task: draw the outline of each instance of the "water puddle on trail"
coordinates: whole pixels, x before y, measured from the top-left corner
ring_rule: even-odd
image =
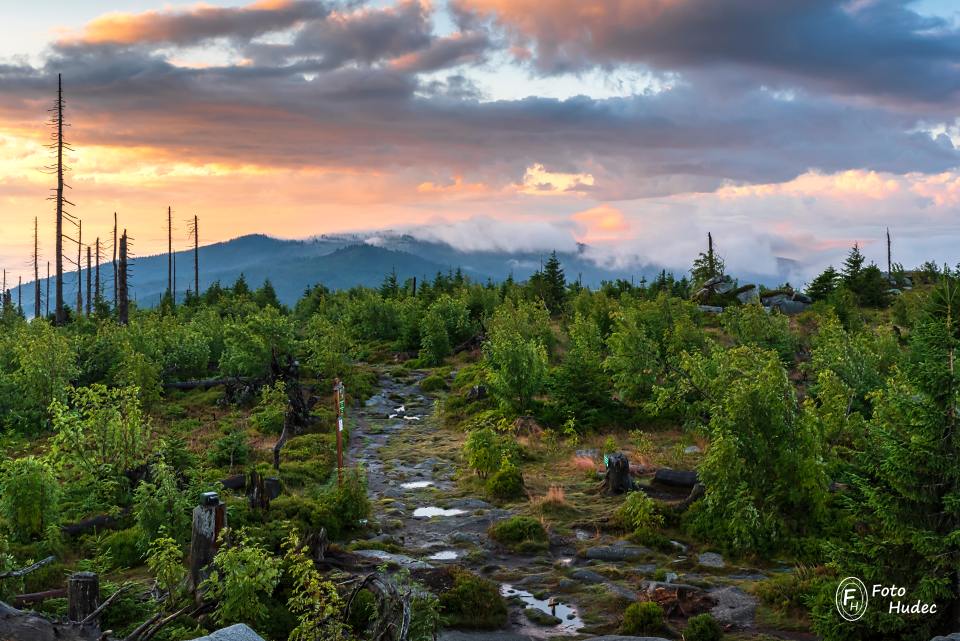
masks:
[[[453,508],[454,509],[446,509],[434,506],[427,507],[422,507],[414,509],[413,516],[416,518],[430,518],[438,516],[455,516],[465,514],[465,510]]]
[[[419,489],[428,487],[433,485],[433,481],[415,481],[411,482],[402,483],[401,487],[405,489]]]
[[[451,550],[443,550],[435,553],[429,556],[429,560],[439,560],[441,561],[454,560],[458,558],[458,552]]]
[[[573,606],[555,600],[535,598],[530,592],[514,588],[511,584],[501,584],[500,591],[502,596],[507,599],[516,598],[522,601],[526,608],[533,608],[546,614],[554,616],[562,621],[551,629],[565,633],[572,634],[585,626],[577,611]]]

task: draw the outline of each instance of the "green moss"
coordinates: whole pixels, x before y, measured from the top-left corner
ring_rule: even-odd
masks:
[[[513,516],[494,524],[490,529],[489,534],[492,539],[514,551],[527,554],[545,550],[548,546],[547,532],[541,523],[532,517],[524,516]]]
[[[437,374],[433,374],[426,377],[420,382],[420,387],[423,392],[429,393],[448,389],[448,385],[445,379],[441,376]]]
[[[115,531],[106,536],[101,547],[101,552],[108,553],[114,568],[133,568],[143,565],[144,559],[142,546],[143,535],[139,527],[134,527],[123,530]]]

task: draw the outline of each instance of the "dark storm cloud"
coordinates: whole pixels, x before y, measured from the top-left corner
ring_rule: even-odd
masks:
[[[287,44],[258,44],[250,25],[231,35],[193,12],[179,15],[177,35],[217,34],[251,57],[243,64],[198,69],[174,65],[160,41],[130,42],[64,41],[54,46],[42,68],[13,64],[0,67],[0,118],[22,120],[45,116],[39,106],[53,97],[58,71],[64,75],[75,144],[108,144],[152,147],[180,158],[295,167],[343,167],[366,171],[415,167],[429,175],[459,175],[493,186],[520,181],[529,166],[543,163],[548,172],[592,173],[595,184],[576,187],[599,198],[621,199],[713,190],[727,182],[758,183],[785,181],[812,169],[828,172],[857,168],[899,173],[943,171],[958,165],[958,153],[945,135],[937,139],[914,131],[923,112],[910,112],[875,101],[854,102],[808,88],[774,93],[730,70],[729,64],[708,83],[694,74],[665,91],[604,100],[581,96],[563,100],[536,98],[482,102],[475,83],[454,66],[483,60],[493,44],[480,25],[461,14],[459,23],[466,31],[441,37],[432,33],[426,5],[408,1],[388,7],[342,9],[300,21]],[[704,34],[685,55],[676,47],[672,59],[694,61],[707,52],[733,49],[730,35]],[[626,38],[616,47],[599,35],[591,46],[576,43],[582,59],[599,51],[629,51]],[[860,8],[891,33],[896,29],[883,21],[901,14]],[[737,60],[752,60],[755,45],[741,44]],[[572,45],[557,44],[554,59],[571,58]],[[756,2],[768,22],[783,14]],[[804,14],[793,0],[781,3],[799,19]],[[288,12],[304,3],[269,4]],[[827,12],[830,3],[806,2]],[[551,47],[540,44],[538,56],[548,55]],[[189,25],[188,15],[196,17],[204,26]],[[891,36],[890,48],[901,47]]]
[[[960,82],[960,32],[941,18],[921,16],[910,8],[911,2],[896,0],[618,0],[585,3],[577,0],[455,0],[454,8],[463,24],[476,25],[480,19],[490,18],[507,32],[524,56],[531,55],[538,70],[551,73],[627,63],[647,64],[655,68],[695,74],[731,66],[747,72],[754,83],[794,83],[842,94],[859,94],[908,101],[955,103]]]

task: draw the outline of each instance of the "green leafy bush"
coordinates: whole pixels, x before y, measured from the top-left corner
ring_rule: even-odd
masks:
[[[59,518],[59,485],[49,466],[40,459],[30,456],[5,462],[0,469],[0,512],[12,536],[23,543],[42,536],[48,527],[57,523]]]
[[[504,460],[513,461],[517,453],[516,444],[508,437],[498,434],[493,428],[486,426],[470,430],[463,447],[463,453],[468,466],[475,471],[480,478],[485,478],[502,468]]]
[[[271,596],[280,579],[280,560],[272,556],[244,531],[236,533],[236,538],[227,545],[222,545],[214,560],[214,569],[209,578],[204,581],[203,586],[210,598],[217,603],[212,617],[218,624],[225,625],[242,622],[256,628],[268,613],[264,600]]]
[[[620,632],[626,635],[634,635],[658,633],[664,631],[664,614],[662,609],[656,602],[637,602],[629,605],[625,610]]]
[[[446,380],[441,376],[437,374],[433,374],[426,377],[420,382],[420,387],[423,392],[430,393],[447,389],[448,387]]]
[[[242,429],[234,428],[229,431],[223,436],[213,442],[213,446],[208,455],[210,462],[216,465],[233,467],[238,465],[242,465],[248,462],[251,452],[246,433]]]
[[[357,592],[353,599],[347,620],[349,626],[357,636],[362,638],[370,624],[377,615],[377,601],[375,595],[369,590],[365,588]]]
[[[133,511],[147,545],[159,536],[162,530],[168,535],[178,541],[186,541],[190,535],[192,501],[189,496],[178,487],[177,478],[172,468],[162,459],[151,465],[151,480],[142,482],[135,490]]]
[[[506,500],[517,498],[523,495],[524,491],[524,484],[521,469],[507,458],[502,463],[500,469],[487,479],[486,484],[487,493],[491,496],[495,498]]]
[[[133,527],[109,533],[101,542],[99,553],[108,555],[112,565],[116,568],[135,568],[143,565],[144,559],[142,544],[143,536],[139,528]]]
[[[546,530],[539,520],[527,516],[513,516],[498,522],[490,527],[489,534],[492,539],[512,550],[522,553],[536,552],[547,548],[548,539]]]
[[[685,641],[722,641],[723,633],[719,623],[709,613],[704,613],[690,618],[683,633]]]
[[[480,629],[492,630],[503,627],[507,620],[507,608],[496,584],[461,568],[454,568],[452,572],[454,577],[454,586],[440,596],[441,611],[446,625],[453,628]]]
[[[628,493],[623,503],[617,510],[617,517],[620,523],[627,529],[636,530],[663,527],[663,517],[659,512],[654,500],[641,491]]]
[[[251,421],[260,433],[267,434],[280,434],[283,428],[287,409],[289,403],[285,383],[280,380],[271,385],[266,385],[261,388],[260,401],[251,416]]]

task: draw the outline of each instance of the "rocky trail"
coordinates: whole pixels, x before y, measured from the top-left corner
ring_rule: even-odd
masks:
[[[442,641],[523,641],[553,638],[588,639],[624,639],[628,637],[596,636],[615,629],[623,608],[645,590],[657,600],[663,599],[686,615],[709,610],[718,620],[749,638],[751,632],[762,632],[781,639],[811,639],[803,633],[775,630],[756,621],[757,599],[743,589],[747,583],[770,575],[757,569],[730,567],[718,553],[697,553],[678,542],[673,553],[665,554],[594,531],[575,529],[567,537],[552,533],[548,552],[529,557],[511,553],[487,538],[489,526],[513,513],[467,491],[457,480],[462,435],[441,428],[433,418],[434,398],[420,390],[421,372],[383,370],[378,393],[356,409],[347,452],[348,461],[365,467],[373,510],[370,538],[352,544],[356,554],[416,571],[456,563],[497,582],[510,607],[509,628],[496,632],[448,631],[441,636]]]

